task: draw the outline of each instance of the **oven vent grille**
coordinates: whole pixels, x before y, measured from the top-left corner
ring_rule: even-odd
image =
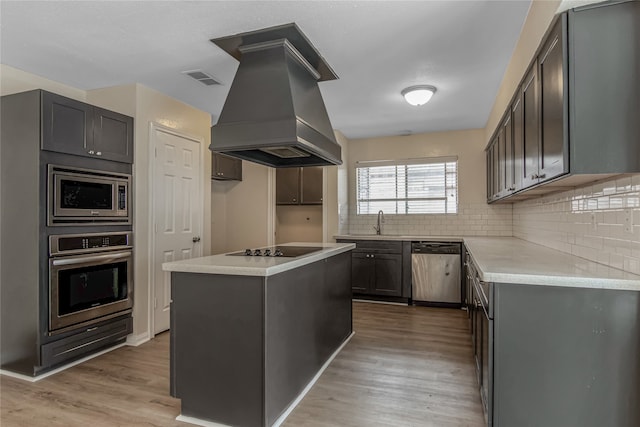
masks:
[[[181,73],[185,74],[201,83],[207,86],[219,85],[222,83],[212,76],[206,73],[201,70],[192,70],[190,71],[184,71]]]

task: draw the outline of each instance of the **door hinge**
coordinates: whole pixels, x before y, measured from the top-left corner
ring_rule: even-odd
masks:
[[[154,298],[154,309],[157,309],[158,303],[157,298]]]
[[[154,225],[154,233],[157,233],[158,231],[158,227],[156,222]]]
[[[154,148],[155,156],[156,158],[157,156],[158,152],[157,154],[157,148]]]

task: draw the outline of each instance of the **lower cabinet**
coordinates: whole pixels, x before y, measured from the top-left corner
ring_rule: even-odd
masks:
[[[467,279],[470,283],[467,308],[470,312],[471,334],[479,396],[482,401],[487,427],[599,427],[603,426],[638,427],[640,423],[640,370],[640,324],[638,315],[640,304],[640,292],[635,291],[518,284],[480,282],[471,259],[467,257]]]
[[[408,298],[407,290],[411,285],[404,282],[411,279],[410,264],[407,267],[407,261],[410,263],[410,257],[403,256],[403,248],[407,242],[397,241],[371,240],[345,240],[339,239],[338,242],[356,243],[356,248],[352,252],[352,292],[358,296],[366,296],[398,298]],[[404,273],[409,267],[408,274]]]
[[[352,290],[359,293],[375,295],[384,295],[401,297],[402,293],[402,254],[396,254],[375,253],[359,252],[354,252],[352,255]]]

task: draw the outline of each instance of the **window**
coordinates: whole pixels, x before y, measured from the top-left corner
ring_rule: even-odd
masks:
[[[401,163],[379,162],[359,162],[356,169],[357,214],[376,214],[380,209],[389,214],[457,214],[457,158],[449,157],[447,158],[431,158],[410,160]]]

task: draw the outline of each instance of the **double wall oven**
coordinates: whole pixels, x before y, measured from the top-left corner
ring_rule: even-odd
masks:
[[[50,336],[74,330],[86,329],[97,323],[132,313],[133,304],[133,242],[131,228],[132,218],[130,206],[131,175],[115,172],[48,164],[47,170],[48,282],[48,332]]]

